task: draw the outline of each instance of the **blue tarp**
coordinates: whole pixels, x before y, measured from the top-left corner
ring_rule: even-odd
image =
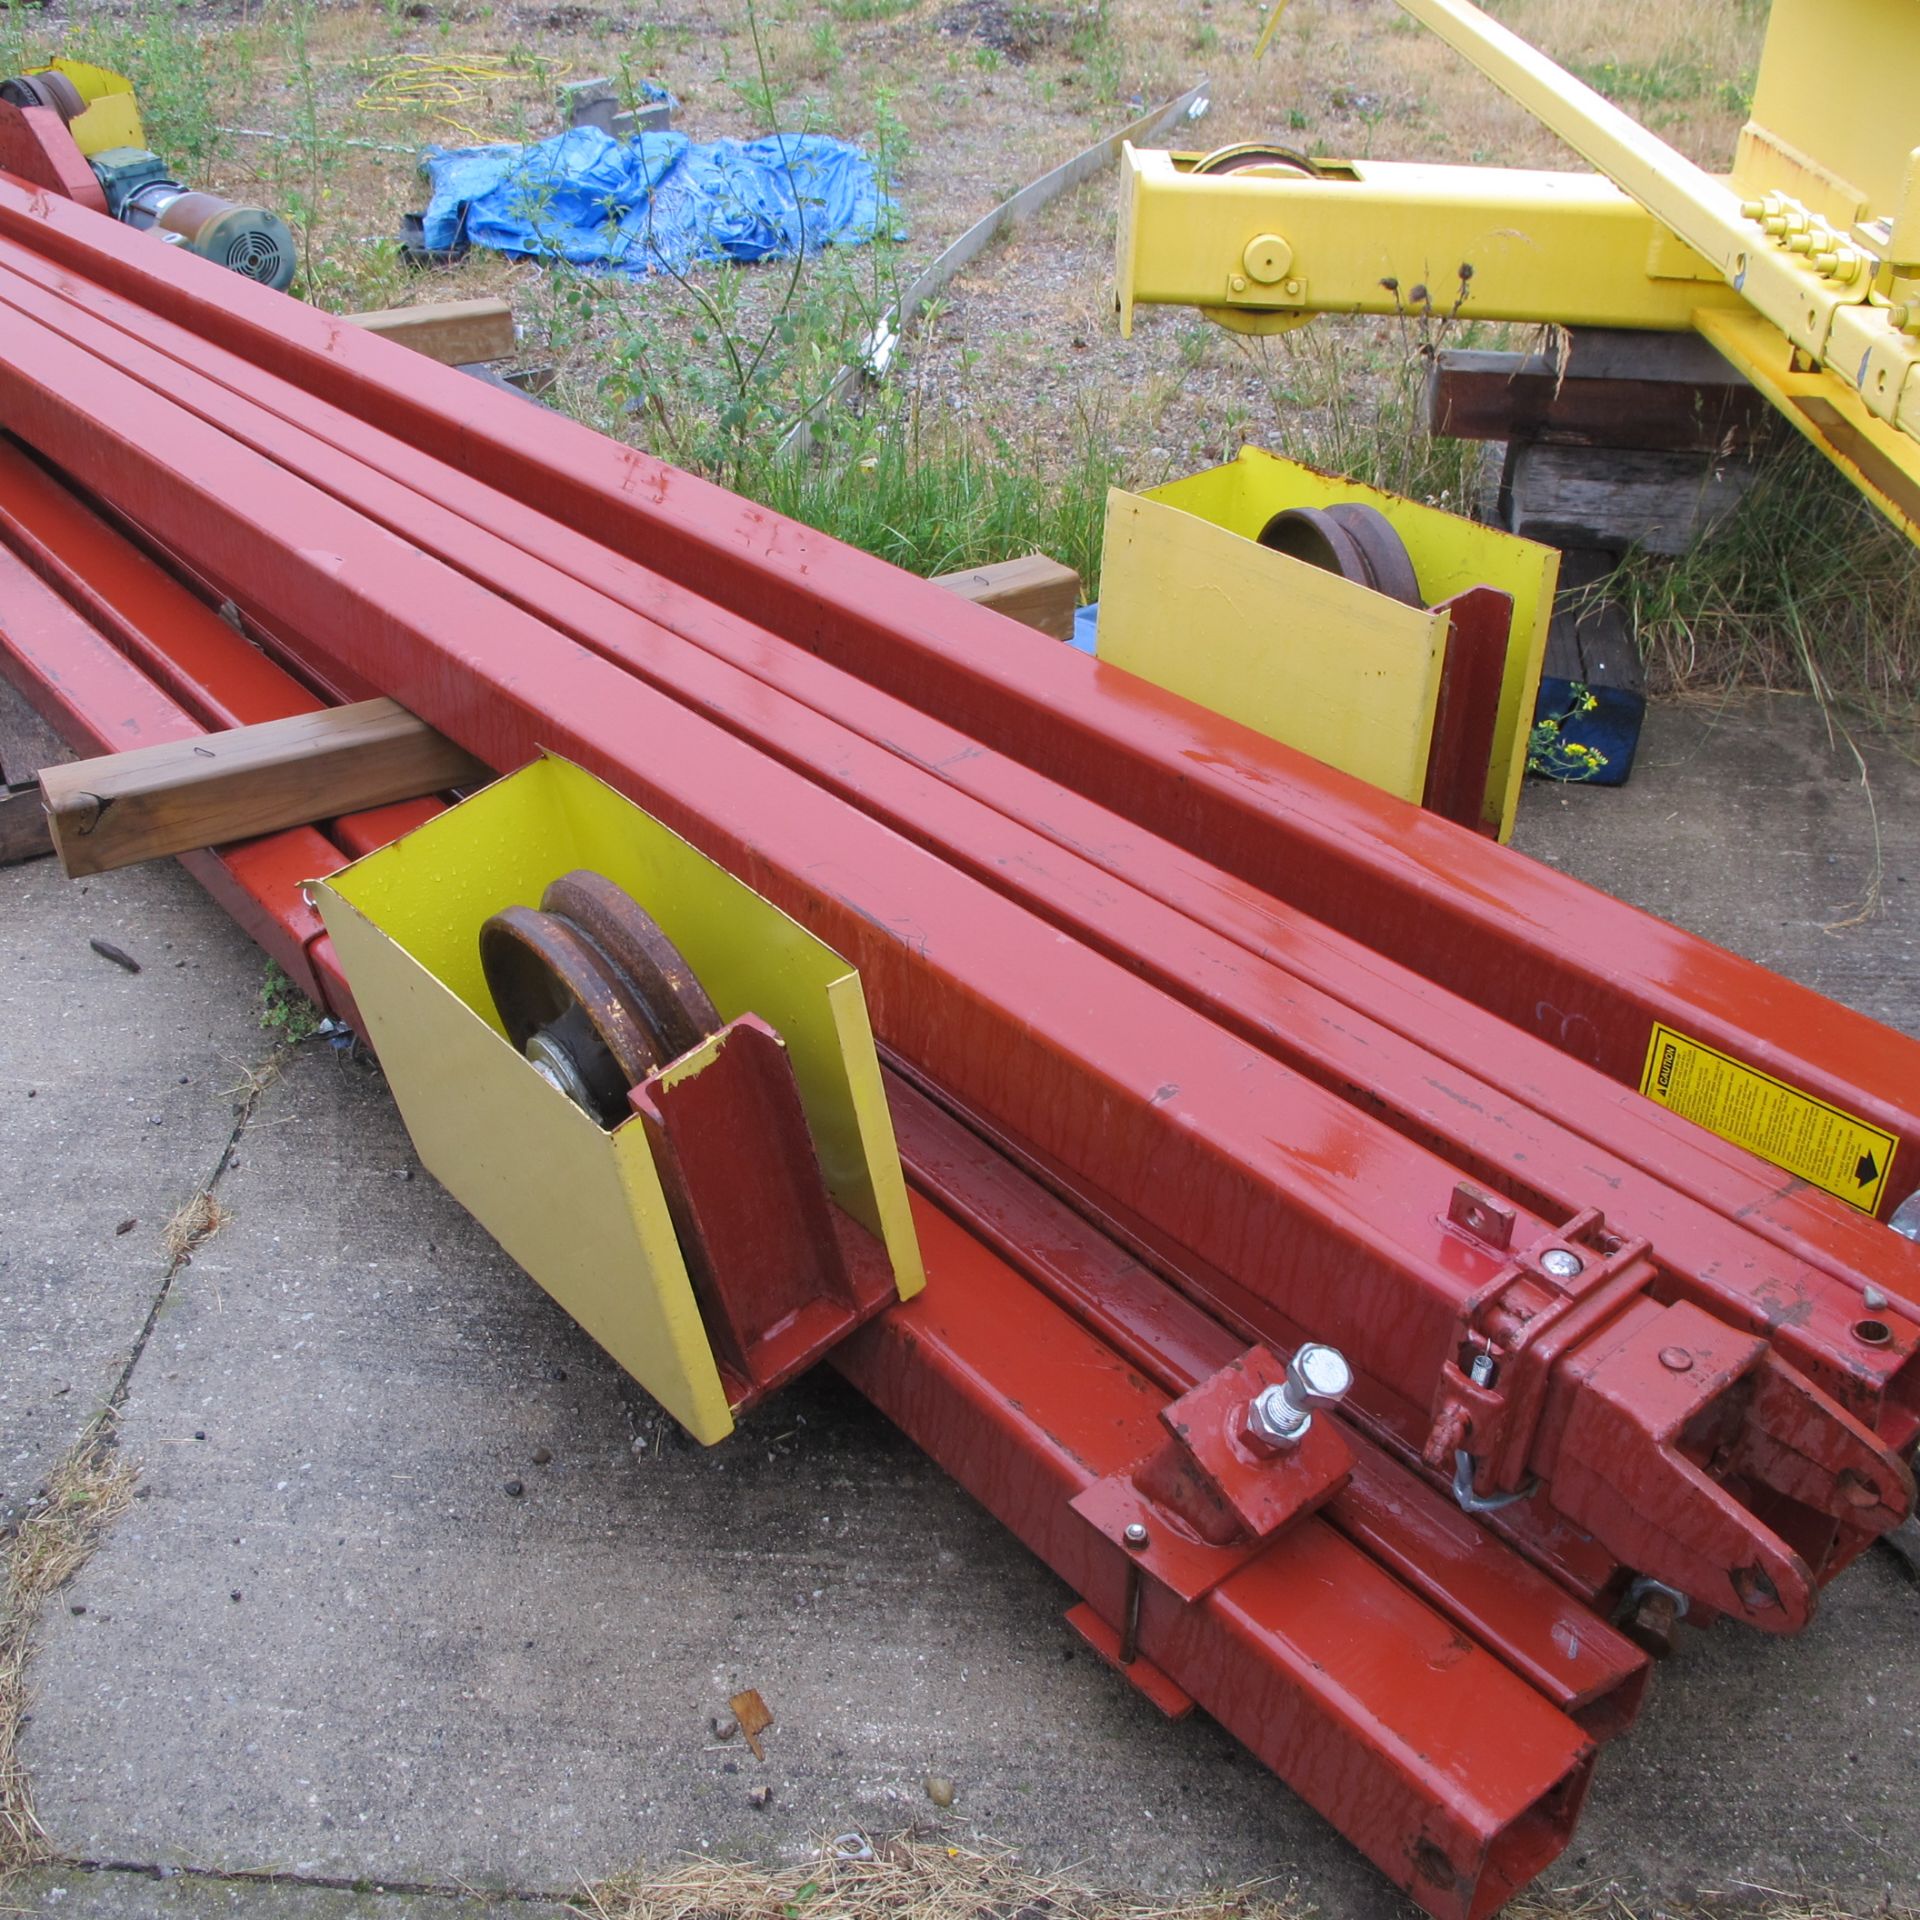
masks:
[[[424,219],[424,242],[430,248],[453,248],[460,240],[505,253],[639,273],[663,261],[678,272],[699,261],[791,258],[797,250],[868,241],[891,210],[868,156],[854,145],[821,135],[773,135],[754,140],[697,143],[674,131],[642,133],[625,142],[586,126],[536,144],[427,149],[421,161],[433,191]]]

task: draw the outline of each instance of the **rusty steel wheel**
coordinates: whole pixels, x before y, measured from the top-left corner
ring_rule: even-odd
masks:
[[[638,904],[602,875],[582,870],[565,875],[546,888],[540,910],[515,905],[489,918],[479,934],[483,972],[508,1038],[552,1084],[609,1128],[627,1116],[629,1089],[721,1027],[719,1016],[682,955]]]
[[[684,957],[653,920],[629,895],[599,873],[579,869],[551,883],[543,898],[543,908],[572,923],[613,960],[640,1007],[644,1019],[667,1059],[676,1058],[719,1029],[723,1022]]]
[[[1337,503],[1323,509],[1297,507],[1274,515],[1258,535],[1259,543],[1383,593],[1411,607],[1426,606],[1408,550],[1390,522],[1378,510],[1361,503]]]
[[[1191,172],[1195,174],[1217,175],[1248,171],[1291,172],[1310,177],[1319,177],[1321,170],[1317,163],[1303,151],[1283,144],[1264,142],[1242,142],[1215,150],[1194,163]]]

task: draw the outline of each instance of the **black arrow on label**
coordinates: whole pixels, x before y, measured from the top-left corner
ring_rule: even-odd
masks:
[[[1863,1187],[1870,1186],[1879,1176],[1880,1170],[1877,1166],[1870,1151],[1862,1155],[1856,1165],[1855,1170],[1858,1184]]]

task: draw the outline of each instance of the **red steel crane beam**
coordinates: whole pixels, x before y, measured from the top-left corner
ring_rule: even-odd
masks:
[[[963,1205],[969,1229],[996,1247],[1171,1392],[1186,1391],[1240,1352],[1235,1336],[1038,1191],[895,1075],[889,1081],[907,1163],[916,1180],[950,1207]],[[1362,1447],[1356,1485],[1372,1491],[1365,1501],[1336,1500],[1335,1517],[1353,1507],[1367,1536],[1401,1574],[1569,1712],[1620,1718],[1622,1644],[1550,1583],[1507,1554],[1492,1554],[1475,1526],[1441,1496],[1372,1449]],[[179,711],[151,697],[134,664],[160,653],[151,636],[164,631],[211,681],[184,676],[173,661],[163,678],[181,677],[188,716],[230,708],[222,680],[256,679],[256,668],[227,649],[201,652],[195,623],[223,621],[69,498],[72,507],[51,569],[62,577],[120,578],[130,585],[106,623],[128,660],[101,659],[96,633],[85,628],[0,546],[0,631],[14,636],[14,664],[36,699],[89,747],[101,744],[96,711],[129,702],[167,715],[153,737],[178,737]],[[288,905],[297,908],[297,949],[313,972],[323,1005],[339,990],[327,950],[308,948],[318,923],[289,890]],[[16,507],[26,492],[23,477],[54,484],[0,446],[0,491]],[[348,852],[360,851],[372,813],[324,828]],[[274,705],[301,712],[308,698],[297,682],[283,676]],[[54,699],[52,662],[87,663]],[[308,838],[300,845],[305,874],[319,872],[326,855]],[[73,708],[83,688],[92,703]]]
[[[115,290],[518,499],[620,552],[671,572],[682,586],[844,666],[1385,953],[1624,1083],[1638,1085],[1654,1022],[1679,1023],[1704,1042],[1887,1128],[1899,1141],[1881,1210],[1920,1184],[1920,1132],[1913,1050],[1874,1023],[1559,875],[1533,865],[1112,670],[1090,670],[1010,636],[999,622],[838,543],[560,419],[530,426],[519,404],[362,336],[331,316],[301,311],[204,264],[134,246],[80,209],[0,182],[0,230],[48,260]]]
[[[721,731],[434,562],[48,330],[20,322],[0,379],[8,419],[30,443],[57,447],[89,488],[216,579],[249,581],[264,620],[309,631],[331,666],[369,676],[490,764],[515,765],[543,743],[571,752],[798,916],[860,965],[882,1036],[954,1094],[1112,1193],[1127,1193],[1229,1282],[1214,1304],[1259,1335],[1297,1326],[1351,1348],[1378,1417],[1423,1427],[1445,1384],[1448,1413],[1428,1448],[1444,1457],[1483,1419],[1502,1474],[1539,1473],[1548,1503],[1701,1602],[1784,1628],[1806,1617],[1813,1585],[1803,1559],[1728,1490],[1742,1483],[1838,1516],[1846,1489],[1861,1499],[1857,1522],[1896,1517],[1911,1496],[1902,1466],[1797,1375],[1692,1307],[1654,1305],[1641,1248],[1601,1237],[1570,1258],[1585,1283],[1560,1287],[1540,1260],[1557,1238],[1550,1224],[1519,1212],[1516,1243],[1539,1249],[1514,1265],[1437,1214],[1433,1198],[1452,1184],[1445,1166],[1245,1048],[1214,1026]],[[1530,1322],[1526,1386],[1508,1407],[1469,1392],[1456,1360],[1480,1307],[1508,1326]],[[1675,1441],[1706,1405],[1745,1411],[1713,1480]],[[1686,1377],[1662,1373],[1658,1353],[1679,1343],[1700,1355]]]
[[[1775,1333],[1787,1353],[1857,1412],[1902,1440],[1913,1430],[1912,1319],[1877,1308],[1874,1344],[1859,1338],[1864,1287],[1899,1294],[1916,1256],[1907,1244],[1823,1197],[1786,1191],[1745,1155],[1601,1081],[1583,1070],[1196,861],[871,688],[726,616],[675,607],[678,625],[714,659],[700,660],[650,620],[628,614],[677,591],[572,533],[430,463],[328,407],[211,349],[201,356],[224,386],[143,341],[143,319],[179,354],[179,332],[107,297],[114,329],[87,310],[98,290],[68,285],[64,302],[11,272],[19,250],[0,245],[0,302],[57,326],[210,422],[714,719],[1108,952],[1329,1088],[1357,1089],[1399,1129],[1539,1211],[1571,1218],[1594,1193],[1642,1234],[1686,1292]],[[1036,843],[1025,816],[1051,816],[1056,846],[1100,850],[1108,873],[1145,877],[1149,895],[1187,899],[1204,925],[1231,924],[1244,951],[1239,957],[1165,916],[1118,915],[1083,861]],[[1536,1100],[1533,1114],[1457,1064],[1461,1055],[1504,1070],[1508,1049],[1533,1057],[1560,1097]],[[1314,975],[1382,988],[1398,1017],[1389,1033],[1333,1004]],[[1557,1116],[1593,1111],[1630,1146],[1632,1166],[1571,1140]],[[1453,1072],[1403,1037],[1452,1011],[1459,1031]],[[930,783],[935,772],[1020,825],[947,804]],[[1675,1174],[1742,1226],[1735,1231],[1652,1173]],[[1741,1248],[1756,1224],[1787,1249],[1786,1260]],[[806,702],[804,711],[768,700],[741,672]],[[820,724],[829,713],[858,721],[859,741]],[[1290,967],[1301,989],[1274,972],[1299,946],[1307,959]],[[1905,1371],[1901,1402],[1882,1406],[1887,1384]],[[1859,1251],[1854,1268],[1828,1250],[1834,1239]],[[1846,1282],[1836,1288],[1801,1264],[1809,1259]]]

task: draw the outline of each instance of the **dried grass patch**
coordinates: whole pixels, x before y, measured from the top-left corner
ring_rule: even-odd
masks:
[[[34,1813],[29,1782],[19,1754],[19,1739],[28,1701],[26,1674],[33,1628],[42,1604],[76,1574],[97,1546],[105,1529],[127,1508],[138,1473],[115,1449],[110,1428],[103,1422],[92,1428],[59,1464],[45,1492],[24,1517],[7,1549],[0,1601],[0,1886],[11,1873],[51,1856],[46,1837]]]
[[[627,1874],[584,1890],[584,1908],[598,1920],[1294,1920],[1307,1910],[1290,1899],[1276,1899],[1257,1886],[1187,1899],[1164,1899],[1100,1889],[1069,1876],[1034,1872],[1012,1854],[962,1846],[910,1833],[864,1846],[866,1857],[851,1857],[853,1836],[823,1844],[818,1858],[804,1865],[771,1869],[748,1863],[700,1857],[660,1875]]]
[[[227,1215],[211,1189],[202,1188],[169,1218],[162,1230],[161,1241],[171,1267],[176,1268],[190,1258],[194,1250],[218,1231]]]
[[[1014,1854],[910,1832],[870,1844],[857,1833],[823,1843],[814,1861],[772,1869],[748,1862],[699,1857],[660,1874],[632,1873],[582,1889],[574,1904],[595,1920],[1301,1920],[1325,1910],[1311,1901],[1263,1882],[1188,1898],[1162,1898],[1094,1886],[1078,1875],[1035,1872]],[[1796,1920],[1920,1920],[1911,1906],[1817,1893],[1790,1897],[1756,1885],[1692,1899],[1661,1900],[1610,1885],[1527,1890],[1502,1909],[1503,1920]],[[868,1848],[864,1857],[851,1857],[850,1842]]]

